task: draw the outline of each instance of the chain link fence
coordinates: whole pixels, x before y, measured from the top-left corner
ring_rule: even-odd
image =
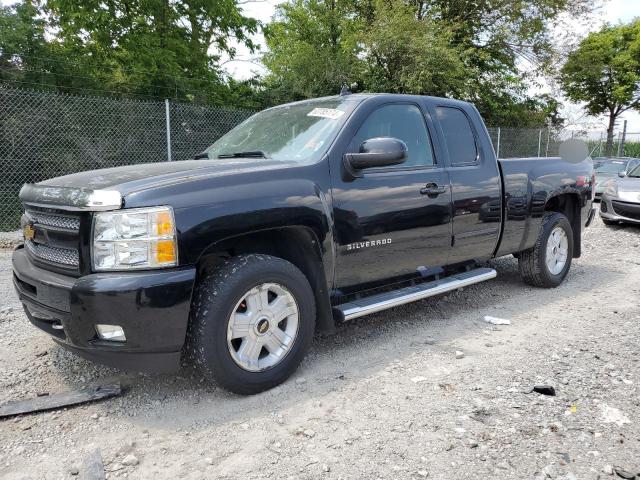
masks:
[[[133,164],[190,159],[254,112],[165,101],[144,101],[71,95],[58,93],[18,89],[0,86],[0,232],[14,230],[18,227],[21,210],[18,195],[21,185],[80,171]],[[500,158],[557,156],[560,143],[568,135],[549,129],[496,128],[488,128],[494,147]],[[596,141],[589,141],[589,148],[596,156],[598,145]]]
[[[172,160],[189,159],[203,150],[229,130],[249,116],[253,112],[197,105],[152,101],[142,101],[69,95],[58,93],[0,87],[0,231],[16,230],[22,210],[17,195],[22,185],[79,171],[143,163],[166,161],[170,151]]]
[[[549,157],[558,156],[559,146],[563,138],[561,132],[546,128],[538,129],[492,127],[488,129],[496,153],[499,158],[542,157]]]
[[[625,132],[624,135],[621,135],[616,146],[614,143],[614,147],[617,147],[617,151],[620,152],[620,156],[627,157],[640,158],[640,132]]]

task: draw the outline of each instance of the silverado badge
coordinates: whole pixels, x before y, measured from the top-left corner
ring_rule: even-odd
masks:
[[[349,251],[355,250],[372,247],[387,245],[392,243],[392,238],[386,238],[388,239],[376,240],[366,241],[346,244],[346,250]]]
[[[29,224],[28,224],[24,226],[23,231],[24,238],[27,240],[32,240],[35,236],[35,229]]]

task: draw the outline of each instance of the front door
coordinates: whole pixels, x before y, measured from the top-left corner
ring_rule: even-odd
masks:
[[[336,269],[336,288],[344,289],[392,277],[415,273],[418,267],[435,267],[445,265],[451,245],[451,194],[447,169],[436,160],[429,132],[422,109],[415,103],[395,103],[377,106],[365,118],[344,153],[357,152],[362,142],[374,137],[393,137],[404,141],[408,148],[408,159],[402,164],[391,167],[365,169],[361,178],[344,180],[336,167],[332,169],[334,220],[338,247]]]

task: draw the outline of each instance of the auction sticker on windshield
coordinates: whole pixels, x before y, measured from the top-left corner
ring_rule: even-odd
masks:
[[[306,116],[334,119],[334,120],[340,118],[345,112],[337,109],[327,108],[315,108],[309,112]]]

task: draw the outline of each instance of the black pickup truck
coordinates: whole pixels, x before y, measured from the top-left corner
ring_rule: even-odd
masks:
[[[315,331],[330,332],[341,322],[493,278],[497,272],[481,264],[486,260],[511,254],[518,258],[522,280],[538,287],[555,287],[565,279],[573,258],[580,257],[582,229],[591,222],[594,185],[592,160],[569,163],[558,158],[497,160],[487,131],[477,110],[470,103],[433,97],[383,94],[352,94],[293,103],[262,111],[236,127],[193,160],[128,166],[80,173],[23,186],[20,195],[25,211],[22,219],[25,242],[13,254],[14,283],[30,321],[53,337],[56,342],[84,357],[120,368],[144,371],[168,371],[180,368],[181,358],[190,359],[204,374],[235,393],[256,393],[281,383],[296,369],[308,349]]]

